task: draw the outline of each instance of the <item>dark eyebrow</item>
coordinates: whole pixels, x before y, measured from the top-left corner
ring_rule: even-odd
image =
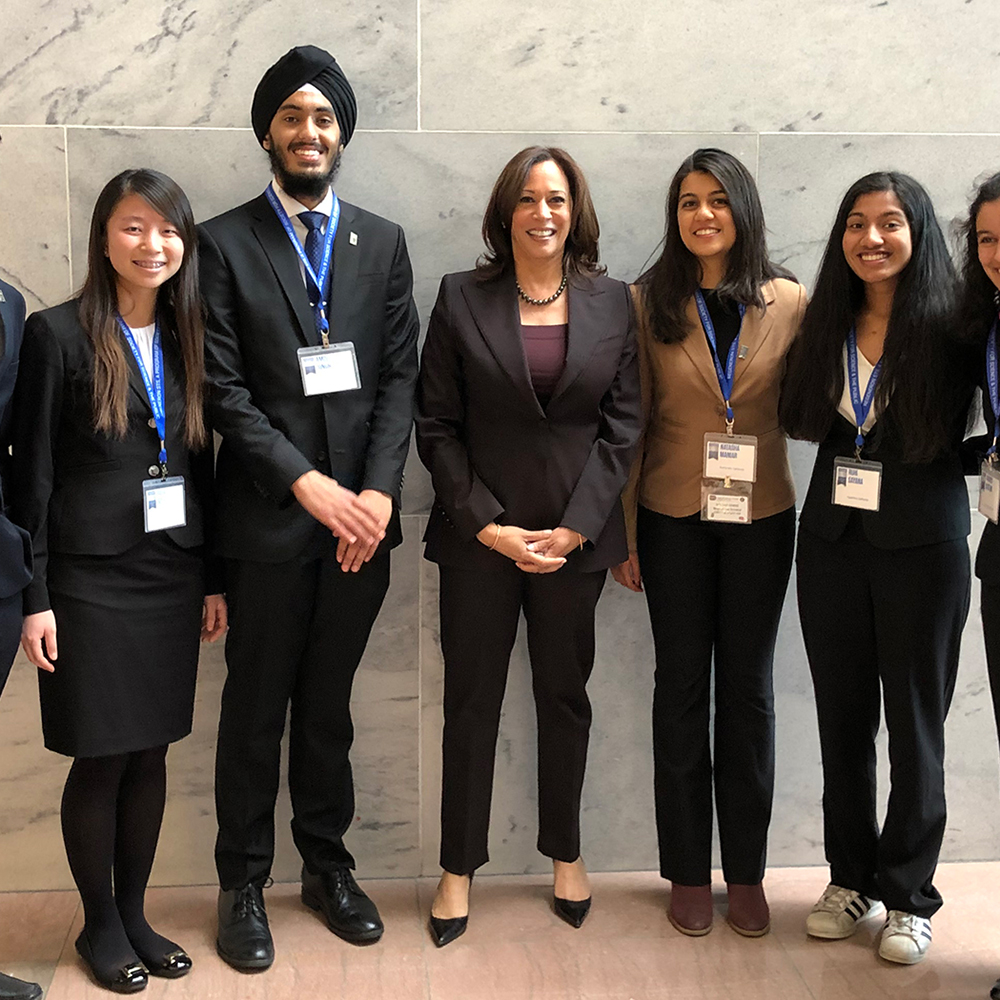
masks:
[[[719,195],[728,196],[724,190],[720,189],[717,189],[709,192],[709,197]],[[680,193],[679,198],[688,197],[697,197],[696,193],[689,191]]]
[[[549,189],[547,194],[559,194],[564,195],[567,193],[562,189]],[[522,188],[522,193],[534,194],[536,193],[535,189],[527,187]]]
[[[291,102],[287,102],[278,109],[280,111],[288,110],[303,111],[307,110],[302,106]],[[331,107],[324,105],[319,105],[312,110],[315,112],[322,112],[332,114],[333,112]]]

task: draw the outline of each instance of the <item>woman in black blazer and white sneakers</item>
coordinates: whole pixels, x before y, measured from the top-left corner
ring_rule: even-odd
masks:
[[[84,905],[85,925],[75,945],[101,986],[129,994],[145,988],[147,973],[175,978],[188,972],[192,961],[177,945],[152,930],[144,916],[144,894],[155,852],[164,805],[166,745],[187,735],[191,727],[199,635],[212,640],[225,632],[225,601],[205,562],[212,478],[211,440],[203,418],[203,338],[193,217],[186,196],[170,178],[151,170],[127,170],[110,181],[98,197],[91,224],[87,277],[79,297],[28,318],[15,397],[11,515],[31,535],[36,575],[25,591],[22,645],[38,669],[46,747],[74,758],[63,793],[61,817],[67,856]]]
[[[820,443],[800,521],[796,570],[800,618],[815,691],[824,774],[824,831],[831,881],[807,919],[807,933],[820,938],[850,937],[860,917],[889,909],[878,953],[887,960],[911,965],[924,957],[931,939],[930,918],[942,903],[932,881],[945,828],[944,722],[954,689],[960,640],[969,605],[969,504],[958,448],[965,430],[973,387],[958,347],[950,341],[955,274],[927,192],[909,176],[893,172],[869,174],[850,187],[841,204],[792,356],[779,410],[789,436]],[[882,701],[889,738],[891,792],[881,831],[876,818],[875,741]]]

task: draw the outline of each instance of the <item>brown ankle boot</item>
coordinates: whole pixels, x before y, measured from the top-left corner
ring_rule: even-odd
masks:
[[[713,919],[713,904],[710,884],[699,886],[686,886],[672,881],[671,897],[668,912],[668,918],[673,926],[680,932],[689,936],[703,936],[711,931]]]
[[[747,937],[760,937],[768,933],[770,928],[769,919],[769,909],[765,896],[762,883],[751,885],[744,885],[727,883],[729,906],[726,920],[736,932]]]

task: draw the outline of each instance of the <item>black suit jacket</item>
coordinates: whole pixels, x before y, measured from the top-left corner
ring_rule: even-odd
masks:
[[[966,537],[971,529],[969,499],[956,437],[955,446],[928,463],[907,463],[902,461],[902,442],[892,421],[883,416],[867,435],[862,458],[883,463],[879,511],[859,511],[867,539],[877,548],[896,549],[931,544]],[[856,427],[837,412],[831,431],[819,447],[808,491],[800,517],[800,526],[828,541],[836,541],[842,534],[854,509],[832,504],[832,481],[835,458],[854,456]]]
[[[11,518],[30,533],[35,563],[34,579],[25,591],[25,615],[49,609],[46,575],[49,554],[118,555],[137,544],[145,534],[141,485],[157,462],[160,442],[142,379],[131,351],[124,351],[129,367],[128,430],[123,440],[93,429],[92,389],[93,349],[79,321],[77,299],[31,315],[27,321],[15,396],[13,430],[13,470],[10,500]],[[183,366],[175,339],[164,329],[163,340],[168,472],[185,478],[186,525],[165,532],[179,546],[189,548],[205,543],[212,489],[212,448],[193,456],[183,441],[184,390]],[[205,585],[212,594],[222,589],[218,580],[210,579]]]
[[[217,463],[218,545],[222,556],[277,563],[328,543],[329,532],[295,502],[290,486],[302,475],[315,468],[352,490],[377,489],[394,497],[394,510],[381,549],[401,542],[398,505],[412,424],[419,322],[412,298],[412,273],[401,227],[342,201],[339,228],[334,242],[329,316],[331,342],[354,342],[361,379],[361,389],[310,397],[304,396],[296,350],[320,342],[295,250],[264,195],[199,226],[202,288],[208,312],[206,351],[212,425],[223,437]]]
[[[508,561],[476,540],[476,533],[492,521],[533,529],[568,527],[590,539],[583,552],[572,552],[564,569],[596,572],[628,558],[621,498],[640,433],[641,411],[639,376],[631,299],[626,284],[603,277],[573,280],[567,290],[569,318],[566,366],[544,411],[532,388],[520,334],[518,301],[512,276],[481,284],[470,271],[444,277],[425,342],[418,393],[417,439],[419,454],[432,475],[436,498],[425,536],[425,557],[438,563],[495,569]]]
[[[6,516],[5,501],[5,486],[9,479],[9,459],[10,429],[12,409],[11,403],[19,365],[19,355],[24,331],[25,309],[24,299],[16,289],[0,279],[0,600],[12,597],[24,588],[31,578],[32,570],[30,539],[26,532],[15,524]],[[0,672],[6,665],[0,663]]]
[[[975,573],[984,582],[993,587],[1000,587],[1000,526],[986,519],[975,562]],[[965,442],[966,452],[966,474],[979,476],[981,463],[993,440],[996,419],[991,403],[988,385],[984,377],[982,387],[983,414],[987,429],[987,434],[973,438]],[[983,371],[985,349],[978,353],[979,368]]]

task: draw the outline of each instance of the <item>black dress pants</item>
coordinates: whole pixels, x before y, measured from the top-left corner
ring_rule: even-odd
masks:
[[[22,591],[0,600],[0,694],[2,692],[10,672],[11,667],[18,648],[20,638],[22,622]]]
[[[638,513],[638,553],[653,634],[656,664],[653,709],[654,787],[661,875],[682,885],[705,885],[711,881],[712,793],[714,787],[725,881],[753,886],[763,879],[774,782],[774,718],[772,672],[775,641],[793,559],[795,523],[794,508],[744,525],[705,522],[697,515],[678,519],[640,507]],[[710,748],[710,701],[713,654],[715,674],[714,756]]]
[[[946,825],[944,774],[944,724],[955,686],[960,641],[970,602],[970,569],[967,539],[893,550],[875,548],[865,537],[859,516],[854,515],[841,538],[832,543],[800,528],[797,561],[797,582],[800,617],[815,693],[824,778],[823,804],[825,847],[832,883],[883,901],[886,907],[930,918],[942,903],[932,881]],[[880,719],[880,688],[889,740],[890,791],[886,816],[880,833],[876,815],[876,737]]]
[[[290,702],[289,787],[293,811],[292,830],[296,847],[313,873],[355,864],[342,839],[354,815],[354,794],[349,752],[353,738],[350,702],[353,680],[389,583],[389,553],[376,556],[356,574],[341,571],[332,545],[322,558],[298,559],[276,565],[233,559],[226,564],[230,627],[226,644],[227,678],[223,692],[216,761],[216,803],[219,828],[215,859],[223,890],[262,882],[269,876],[274,853],[274,809],[280,777],[280,745]]]
[[[1000,739],[1000,587],[981,582],[981,610],[987,661],[987,667],[991,691],[995,724]]]
[[[538,732],[538,851],[554,859],[572,863],[580,856],[579,814],[592,711],[586,690],[595,655],[594,614],[607,572],[578,573],[562,570],[549,574],[527,574],[511,563],[492,573],[440,565],[441,643],[445,666],[442,806],[441,865],[448,872],[467,875],[488,861],[488,833],[497,737],[510,657],[522,608],[525,614]]]

